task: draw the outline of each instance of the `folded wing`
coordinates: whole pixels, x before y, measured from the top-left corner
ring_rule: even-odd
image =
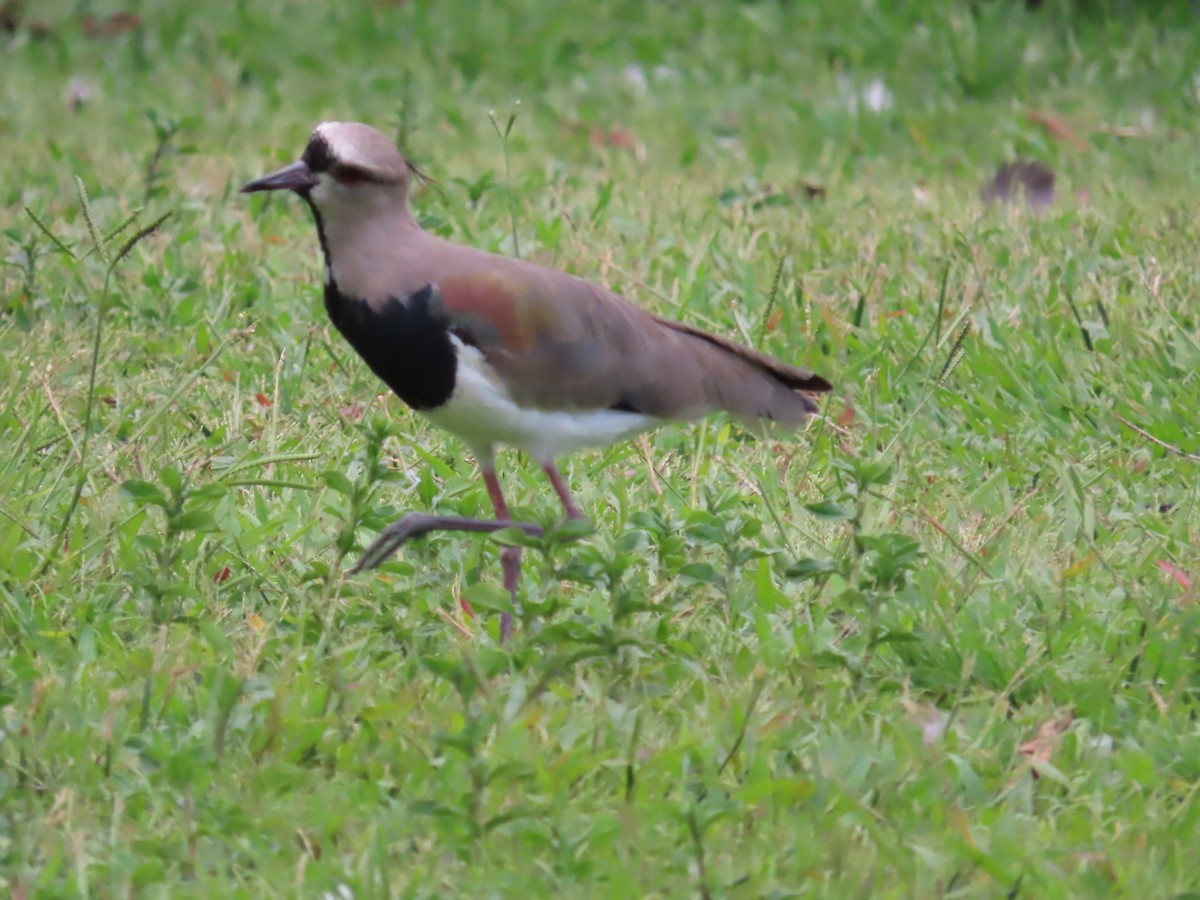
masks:
[[[479,348],[517,402],[546,409],[620,409],[664,418],[689,419],[720,409],[745,419],[765,419],[796,426],[818,407],[807,393],[831,390],[828,381],[803,368],[791,366],[760,352],[684,324],[657,317],[584,280],[516,260],[494,265],[490,268],[444,278],[436,286],[434,305],[440,301],[453,332],[463,341]]]

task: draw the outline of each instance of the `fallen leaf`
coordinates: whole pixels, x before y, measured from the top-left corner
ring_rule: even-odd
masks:
[[[776,714],[758,727],[758,735],[765,736],[777,731],[780,727],[791,723],[795,718],[795,714],[788,712]]]
[[[1096,132],[1107,135],[1122,138],[1147,138],[1153,136],[1153,131],[1142,126],[1101,125],[1095,129]]]
[[[141,24],[141,16],[131,12],[119,12],[105,18],[98,20],[90,16],[84,18],[81,23],[86,34],[93,37],[105,37],[118,35],[134,29]]]
[[[1032,110],[1027,112],[1027,120],[1042,127],[1053,137],[1057,140],[1071,144],[1077,149],[1083,149],[1087,148],[1087,142],[1072,128],[1060,118],[1052,114],[1038,111]]]
[[[1047,720],[1040,725],[1034,738],[1021,744],[1018,748],[1018,753],[1026,757],[1034,764],[1048,764],[1061,737],[1068,730],[1074,719],[1073,711],[1068,711],[1064,715]],[[1040,777],[1035,767],[1032,772],[1035,778]]]
[[[980,193],[985,203],[1011,204],[1023,196],[1032,213],[1039,214],[1046,210],[1054,199],[1055,176],[1052,170],[1040,162],[1025,160],[1015,160],[1001,165],[994,176],[985,182]]]
[[[646,154],[645,147],[631,132],[625,129],[613,129],[593,128],[589,134],[590,143],[595,147],[608,147],[625,150],[632,152],[638,162],[644,162]]]
[[[1193,580],[1184,572],[1165,560],[1159,560],[1157,564],[1161,571],[1168,575],[1179,585],[1186,590],[1193,588]]]
[[[218,74],[214,73],[210,76],[209,89],[209,93],[210,101],[216,105],[221,105],[228,101],[230,93],[227,82]]]
[[[1063,577],[1068,580],[1073,579],[1087,572],[1098,559],[1097,554],[1093,551],[1087,554],[1073,563],[1064,570]]]
[[[213,581],[219,584],[225,582],[230,577],[231,571],[229,567],[225,566],[213,574]]]
[[[1117,882],[1117,873],[1106,853],[1082,851],[1073,854],[1075,860],[1082,865],[1086,865],[1100,871],[1110,882]]]
[[[318,861],[322,855],[322,846],[319,841],[311,837],[303,830],[297,829],[297,837],[302,847],[309,856]]]
[[[841,428],[847,428],[853,424],[855,420],[855,411],[851,403],[849,396],[844,398],[844,406],[843,410],[839,415],[836,422]]]
[[[946,822],[961,836],[968,846],[975,849],[977,846],[974,840],[970,825],[970,821],[965,812],[956,806],[952,806],[946,812]]]
[[[929,148],[928,142],[922,130],[916,125],[909,122],[906,126],[907,130],[914,141],[920,146],[923,151],[928,152]]]
[[[256,400],[260,406],[269,407],[273,405],[273,401],[263,393],[259,392],[255,394]]]
[[[0,32],[10,34],[23,27],[31,37],[39,39],[47,38],[54,34],[55,29],[45,22],[23,21],[25,3],[21,0],[8,0],[0,5]]]
[[[812,182],[804,181],[802,186],[806,199],[812,200],[825,199],[827,192],[824,186]]]
[[[8,0],[0,5],[0,31],[11,33],[15,31],[20,22],[23,9],[23,4],[22,0]]]

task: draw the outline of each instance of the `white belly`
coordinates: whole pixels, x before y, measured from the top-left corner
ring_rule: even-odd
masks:
[[[613,410],[538,410],[519,406],[508,395],[480,351],[452,337],[458,360],[455,387],[451,398],[439,408],[422,412],[431,422],[460,437],[484,461],[490,459],[493,445],[503,444],[522,450],[542,462],[551,462],[560,455],[591,447],[602,447],[658,426],[664,420],[643,414]]]

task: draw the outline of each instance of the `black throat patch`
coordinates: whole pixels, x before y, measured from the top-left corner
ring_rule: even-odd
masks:
[[[310,191],[306,190],[299,194],[311,210],[316,227],[326,273],[332,272],[329,248],[325,231],[323,219],[317,206],[312,200]],[[326,277],[327,282],[332,276],[328,273]]]
[[[449,400],[456,384],[457,359],[450,335],[450,323],[430,307],[432,289],[428,286],[403,300],[391,298],[379,309],[374,309],[365,301],[342,294],[333,280],[326,282],[324,297],[326,309],[331,321],[378,377],[382,380],[409,406],[417,410],[435,409]]]
[[[428,286],[405,299],[390,298],[380,309],[374,309],[365,300],[343,294],[335,281],[323,218],[309,191],[300,194],[311,210],[317,231],[325,269],[324,302],[330,320],[377,376],[382,380],[410,407],[417,410],[435,409],[449,400],[456,383],[457,360],[450,337],[451,323],[431,307],[432,288]],[[328,147],[322,137],[311,140],[303,159],[312,171],[323,171],[329,167]]]

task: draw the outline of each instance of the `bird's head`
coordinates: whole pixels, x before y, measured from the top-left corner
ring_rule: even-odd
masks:
[[[348,122],[323,122],[315,128],[300,160],[274,172],[246,183],[240,190],[244,193],[280,190],[291,190],[302,196],[327,219],[341,219],[347,216],[369,218],[374,214],[406,214],[410,179],[421,174],[382,133],[364,124]]]

